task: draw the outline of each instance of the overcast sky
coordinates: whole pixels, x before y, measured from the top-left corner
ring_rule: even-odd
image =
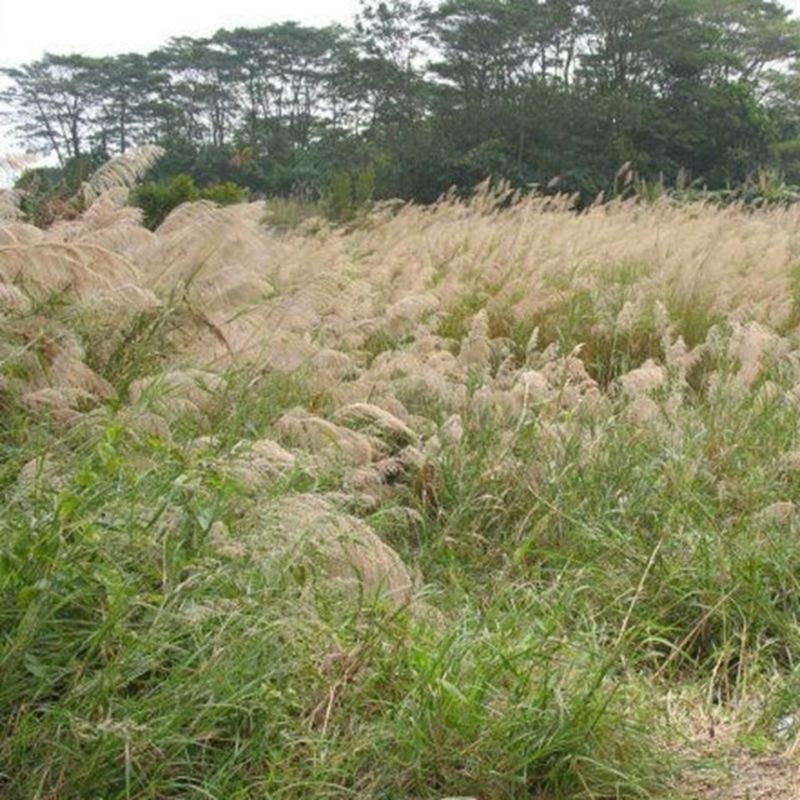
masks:
[[[92,55],[147,51],[156,48],[173,35],[205,35],[223,27],[256,26],[289,19],[309,24],[323,24],[335,21],[349,22],[358,8],[358,0],[139,0],[110,3],[106,0],[0,0],[0,65],[12,65],[38,58],[46,51],[61,53],[77,52]]]
[[[39,58],[44,52],[67,53],[77,52],[89,55],[100,55],[134,51],[145,52],[157,47],[174,35],[206,35],[223,27],[256,26],[287,20],[319,25],[335,21],[350,22],[358,7],[358,0],[139,0],[110,3],[106,0],[0,0],[0,66],[12,66]],[[785,4],[800,13],[800,0],[786,0]],[[0,129],[0,154],[10,148]]]

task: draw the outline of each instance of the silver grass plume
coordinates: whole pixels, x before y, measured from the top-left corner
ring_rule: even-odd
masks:
[[[10,189],[0,189],[0,221],[12,221],[21,219],[23,215],[19,207],[19,197],[18,193]]]
[[[156,145],[145,145],[128,151],[111,159],[98,169],[81,188],[79,195],[83,201],[85,208],[89,206],[105,191],[116,188],[132,189],[144,175],[165,153],[164,148]]]

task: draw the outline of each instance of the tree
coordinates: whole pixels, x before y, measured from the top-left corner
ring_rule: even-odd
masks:
[[[155,100],[164,89],[168,81],[168,76],[154,66],[147,56],[132,53],[97,60],[93,72],[93,80],[97,102],[95,120],[99,145],[103,151],[115,150],[123,154],[132,143],[146,139]]]
[[[353,26],[310,27],[291,22],[221,31],[204,38],[178,37],[153,53],[94,58],[52,55],[4,73],[12,83],[3,95],[21,141],[55,152],[63,163],[148,142],[163,144],[169,152],[156,169],[160,180],[190,173],[199,186],[232,179],[258,191],[288,193],[300,190],[320,196],[340,174],[375,174],[375,197],[396,195],[428,201],[454,185],[466,191],[484,177],[505,178],[522,188],[560,178],[560,186],[589,196],[614,186],[619,165],[629,161],[643,177],[672,179],[685,170],[719,188],[763,166],[781,166],[800,176],[800,72],[792,66],[800,54],[800,25],[774,0],[377,0],[362,0]]]
[[[92,111],[97,95],[97,60],[78,55],[68,56],[46,54],[43,59],[18,68],[4,69],[0,72],[12,81],[12,86],[0,95],[0,100],[12,107],[12,120],[19,138],[42,149],[53,150],[62,166],[67,159],[81,156],[90,137],[93,123]]]
[[[232,89],[233,61],[227,53],[210,39],[196,39],[189,37],[175,37],[158,54],[160,61],[173,78],[168,91],[180,110],[180,117],[185,123],[184,134],[189,141],[208,141],[217,146],[224,146],[236,115],[236,99]]]

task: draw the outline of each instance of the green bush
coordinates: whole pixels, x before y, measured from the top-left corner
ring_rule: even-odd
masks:
[[[145,224],[151,229],[157,228],[172,210],[183,203],[203,199],[223,205],[228,205],[247,201],[248,190],[231,181],[209,185],[201,189],[197,187],[193,178],[187,174],[179,174],[167,183],[148,182],[144,184],[133,193],[131,200],[133,204],[143,210]]]
[[[132,203],[143,210],[145,223],[148,228],[154,229],[160,225],[172,209],[185,202],[199,199],[199,191],[190,175],[181,174],[175,177],[168,183],[147,182],[137,189],[133,194],[131,198]]]
[[[219,183],[213,184],[201,190],[201,197],[221,205],[231,205],[247,201],[249,195],[248,190],[232,181],[227,181]]]
[[[354,173],[343,171],[339,171],[335,173],[322,193],[322,208],[328,219],[334,222],[350,222],[357,216],[359,212],[369,207],[373,200],[375,192],[376,176],[375,169],[371,166],[367,166]]]
[[[42,228],[48,227],[58,219],[72,219],[81,212],[80,204],[73,201],[81,186],[105,160],[105,155],[98,152],[69,159],[61,167],[39,167],[25,170],[15,183],[15,187],[22,195],[21,208],[30,222]]]

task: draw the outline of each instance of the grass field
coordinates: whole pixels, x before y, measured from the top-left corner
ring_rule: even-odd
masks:
[[[379,208],[349,231],[306,219],[294,227],[266,223],[281,212],[256,204],[219,209],[205,203],[178,208],[153,235],[114,191],[102,197],[78,220],[41,231],[15,221],[0,226],[0,796],[9,800],[212,798],[538,798],[798,798],[794,753],[800,740],[800,273],[800,209],[752,210],[695,205],[612,203],[576,215],[566,199],[522,199],[481,191],[469,203],[447,198],[434,207]]]

